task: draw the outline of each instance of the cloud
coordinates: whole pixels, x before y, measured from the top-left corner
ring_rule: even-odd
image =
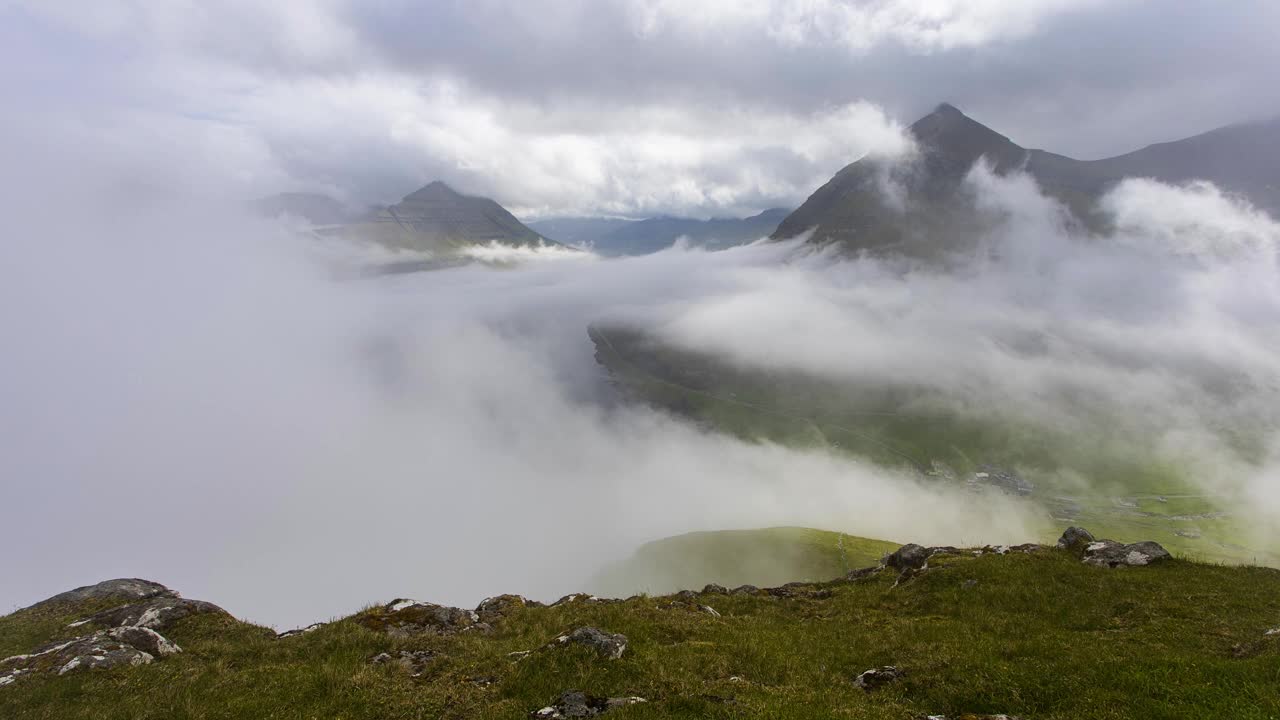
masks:
[[[884,140],[885,122],[869,122],[865,108],[877,108],[896,125],[924,114],[944,99],[1024,144],[1093,158],[1280,111],[1267,71],[1280,61],[1268,34],[1278,8],[1269,2],[1106,3],[1041,0],[1016,4],[888,1],[697,3],[549,0],[519,6],[494,2],[282,2],[269,5],[239,2],[101,2],[88,10],[68,2],[12,2],[0,9],[7,70],[0,72],[5,91],[35,115],[45,106],[92,124],[105,115],[147,118],[138,129],[159,126],[170,134],[236,133],[266,149],[265,166],[243,175],[244,195],[296,189],[321,190],[358,203],[394,201],[427,179],[442,178],[534,214],[741,214],[800,202],[830,174]]]

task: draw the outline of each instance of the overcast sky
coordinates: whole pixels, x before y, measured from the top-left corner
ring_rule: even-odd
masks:
[[[799,202],[838,168],[870,149],[894,142],[895,132],[945,99],[1022,144],[1091,159],[1234,122],[1280,114],[1275,68],[1280,67],[1280,4],[1270,0],[807,0],[603,0],[455,1],[253,0],[0,0],[0,90],[23,117],[4,120],[7,139],[72,144],[124,166],[149,166],[148,156],[188,155],[222,191],[250,196],[284,190],[323,190],[355,204],[392,201],[434,178],[496,199],[526,217],[561,214],[735,214]]]

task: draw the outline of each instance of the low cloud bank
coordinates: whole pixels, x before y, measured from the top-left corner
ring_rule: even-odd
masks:
[[[1203,188],[1175,189],[1140,181],[1123,185],[1108,199],[1120,229],[1109,239],[1076,235],[1025,179],[1000,179],[978,171],[971,181],[1007,219],[982,258],[951,275],[870,260],[850,262],[802,252],[795,243],[762,243],[715,253],[679,247],[645,257],[604,260],[587,253],[551,252],[513,267],[478,264],[425,273],[353,279],[344,259],[287,230],[202,203],[79,204],[69,213],[64,198],[19,204],[0,254],[0,324],[8,343],[0,380],[1,476],[8,479],[0,521],[22,544],[7,551],[0,607],[9,609],[75,585],[111,576],[147,576],[221,603],[240,616],[285,627],[349,612],[366,602],[404,595],[463,605],[500,591],[550,597],[577,589],[601,566],[647,540],[696,529],[805,524],[895,540],[958,544],[1031,540],[1042,530],[1042,517],[1012,499],[976,498],[846,458],[731,440],[646,408],[617,404],[586,334],[587,323],[604,316],[645,320],[671,339],[745,363],[852,379],[919,383],[1031,423],[1078,421],[1062,397],[1079,397],[1174,456],[1203,462],[1208,482],[1227,482],[1256,498],[1259,514],[1274,520],[1280,299],[1275,271],[1276,224]],[[1222,430],[1245,425],[1262,441],[1253,457],[1225,444]]]

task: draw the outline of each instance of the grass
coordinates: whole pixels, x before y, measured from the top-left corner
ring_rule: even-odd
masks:
[[[668,593],[715,583],[731,588],[741,585],[774,586],[797,580],[822,580],[843,575],[850,570],[877,564],[882,556],[896,549],[901,543],[870,540],[836,532],[806,528],[783,527],[763,529],[696,532],[660,540],[644,545],[630,558],[604,571],[593,584],[598,592],[605,594],[629,594],[633,592]]]
[[[934,557],[927,572],[897,587],[889,571],[856,581],[809,585],[829,597],[700,596],[720,618],[647,595],[620,602],[517,609],[498,623],[492,635],[423,636],[397,641],[344,620],[303,636],[278,641],[264,628],[208,616],[189,617],[168,633],[185,652],[148,666],[28,680],[0,690],[0,717],[64,719],[276,718],[280,719],[521,718],[571,687],[606,696],[640,695],[650,702],[609,712],[610,718],[916,718],[931,713],[1002,712],[1038,719],[1280,718],[1280,637],[1263,634],[1280,623],[1280,572],[1264,568],[1215,566],[1178,560],[1148,568],[1109,570],[1085,566],[1059,550],[1030,555]],[[515,662],[505,654],[539,647],[564,630],[588,624],[628,635],[630,646],[623,658],[609,663],[577,648],[548,651]],[[375,653],[394,649],[429,649],[442,654],[422,679],[367,661]],[[904,679],[870,695],[852,686],[852,678],[867,668],[893,663],[907,671]],[[0,638],[25,637],[52,620],[18,613],[0,619]]]

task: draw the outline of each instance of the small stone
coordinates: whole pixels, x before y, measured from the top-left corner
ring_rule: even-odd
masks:
[[[962,588],[966,590],[974,588],[978,585],[978,581],[975,579],[967,579],[962,584]]]
[[[595,650],[600,657],[611,660],[620,659],[628,646],[628,640],[625,635],[608,633],[593,627],[581,627],[566,635],[557,638],[556,642],[561,645],[570,644],[580,644]]]
[[[699,610],[714,617],[721,617],[721,614],[713,608],[709,606],[705,605],[699,605]]]
[[[889,683],[900,679],[904,673],[895,666],[885,666],[867,670],[857,676],[854,681],[854,685],[869,693]]]
[[[559,720],[565,718],[588,718],[595,717],[614,708],[646,702],[645,698],[633,697],[603,698],[575,690],[570,690],[561,694],[553,704],[530,713],[531,717],[552,720]]]
[[[391,664],[397,665],[411,677],[421,677],[426,671],[428,664],[436,658],[436,654],[430,651],[409,651],[401,650],[393,654],[386,652],[379,653],[370,659],[371,663],[376,665]]]

